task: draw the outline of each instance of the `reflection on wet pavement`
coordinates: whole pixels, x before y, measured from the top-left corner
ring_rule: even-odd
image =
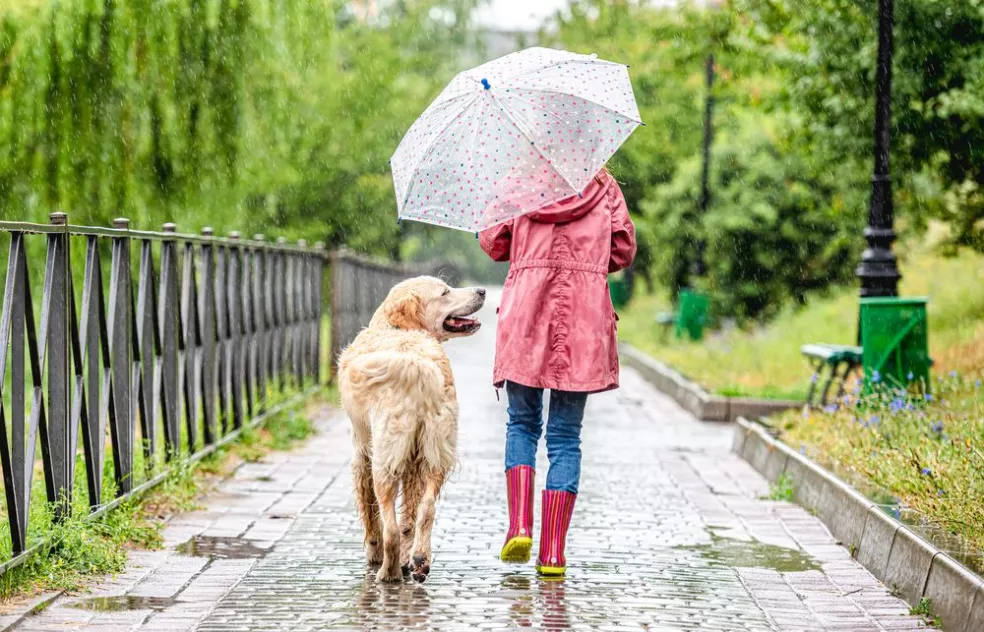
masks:
[[[118,596],[114,597],[98,597],[78,600],[70,605],[75,608],[100,612],[118,612],[136,610],[149,610],[162,611],[176,604],[177,600],[173,598],[138,596]]]
[[[256,546],[252,541],[236,537],[222,537],[198,535],[176,546],[175,550],[180,554],[194,557],[207,557],[215,559],[240,559],[259,558],[266,554],[267,550]]]

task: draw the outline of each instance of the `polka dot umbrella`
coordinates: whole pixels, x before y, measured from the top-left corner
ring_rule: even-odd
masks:
[[[641,121],[626,66],[585,55],[535,46],[497,59],[457,75],[413,125],[402,140],[391,160],[399,217],[475,232],[581,192]]]

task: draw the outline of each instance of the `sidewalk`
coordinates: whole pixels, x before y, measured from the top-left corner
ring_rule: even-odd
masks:
[[[731,425],[699,423],[627,369],[619,392],[591,397],[585,422],[583,478],[568,546],[569,576],[565,581],[538,581],[532,566],[504,566],[496,559],[506,521],[502,467],[505,403],[497,401],[490,382],[495,296],[483,316],[486,326],[476,337],[447,344],[457,376],[461,409],[458,469],[439,502],[434,537],[435,561],[427,584],[377,585],[364,565],[361,528],[354,512],[348,466],[348,422],[336,416],[319,421],[320,433],[298,452],[271,455],[265,463],[244,466],[208,500],[207,510],[176,517],[165,532],[169,546],[196,541],[198,548],[134,554],[127,573],[93,588],[92,594],[60,598],[42,613],[27,618],[17,630],[199,630],[211,632],[239,630],[442,630],[531,628],[553,630],[913,630],[925,626],[835,542],[820,521],[796,505],[760,499],[768,490],[764,480],[730,451]]]

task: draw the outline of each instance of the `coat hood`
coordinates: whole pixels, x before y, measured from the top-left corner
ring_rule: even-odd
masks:
[[[606,171],[602,171],[592,179],[581,195],[573,195],[539,209],[526,215],[532,221],[542,223],[561,223],[573,221],[583,216],[601,203],[613,182],[611,177]]]

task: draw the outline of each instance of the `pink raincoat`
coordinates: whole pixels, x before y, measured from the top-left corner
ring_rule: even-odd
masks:
[[[615,315],[607,284],[607,274],[628,267],[636,253],[635,231],[619,186],[606,171],[600,172],[580,197],[574,196],[481,232],[481,247],[494,261],[511,261],[499,312],[493,380],[497,389],[507,380],[530,387],[592,393],[617,388],[619,370]]]

